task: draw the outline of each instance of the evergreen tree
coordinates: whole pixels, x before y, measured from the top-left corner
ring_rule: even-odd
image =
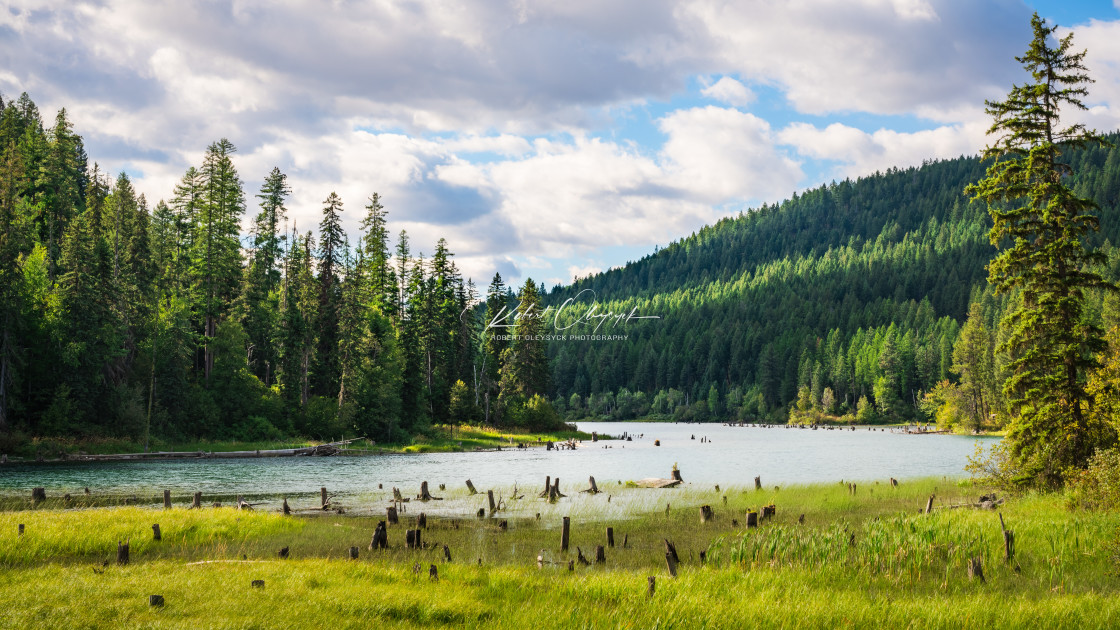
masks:
[[[317,330],[318,346],[316,354],[316,368],[313,388],[317,394],[333,398],[338,396],[339,371],[339,328],[341,297],[341,282],[340,273],[343,267],[344,245],[345,234],[341,224],[342,201],[333,191],[324,202],[323,215],[319,228],[319,253],[318,260],[319,300]]]
[[[277,333],[280,295],[279,290],[281,257],[286,236],[280,230],[286,214],[285,199],[291,192],[286,183],[286,176],[275,166],[257,195],[261,210],[254,219],[253,238],[253,249],[247,273],[243,295],[244,307],[243,327],[249,343],[248,361],[249,369],[267,385],[271,385],[274,371],[278,362],[278,352],[273,340]]]
[[[397,313],[396,306],[399,296],[395,272],[390,261],[389,236],[387,225],[386,212],[377,193],[372,193],[365,208],[368,214],[362,219],[360,248],[368,270],[368,281],[373,302],[386,313]]]
[[[526,280],[518,296],[517,320],[512,331],[513,339],[503,353],[502,360],[500,388],[500,397],[504,411],[515,410],[534,396],[543,396],[547,391],[549,384],[549,374],[545,342],[541,338],[545,330],[540,294],[532,278]]]
[[[1085,388],[1086,372],[1098,366],[1096,355],[1106,347],[1101,329],[1085,319],[1084,306],[1087,290],[1114,287],[1091,269],[1106,257],[1085,247],[1083,239],[1099,227],[1094,200],[1078,195],[1068,183],[1073,168],[1061,159],[1064,152],[1103,140],[1080,124],[1060,127],[1060,108],[1085,109],[1081,101],[1091,81],[1083,64],[1085,52],[1072,52],[1072,34],[1051,44],[1055,29],[1035,14],[1032,20],[1034,39],[1025,55],[1016,58],[1031,75],[1031,82],[1013,87],[1005,101],[987,101],[987,112],[994,118],[989,133],[996,141],[984,150],[984,157],[993,160],[984,179],[966,189],[976,199],[987,202],[994,224],[989,235],[992,243],[1003,249],[989,266],[990,282],[1002,291],[1021,291],[1022,305],[1004,317],[1002,325],[1009,331],[1005,348],[1012,354],[1005,389],[1014,414],[1008,437],[1024,476],[1048,484],[1057,483],[1066,467],[1083,465],[1096,448],[1113,437],[1109,428],[1089,425],[1086,409],[1093,403]]]
[[[513,329],[502,327],[501,319],[507,315],[506,288],[499,273],[495,274],[487,290],[486,309],[484,317],[482,337],[483,341],[482,358],[483,409],[485,421],[488,425],[492,423],[492,403],[497,401],[499,393],[501,362],[503,353],[508,346],[508,337]],[[493,412],[499,409],[495,406]]]

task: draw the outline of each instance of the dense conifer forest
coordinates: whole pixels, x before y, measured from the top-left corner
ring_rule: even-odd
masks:
[[[426,257],[404,232],[392,236],[380,196],[347,201],[325,190],[319,226],[298,226],[286,216],[290,190],[285,173],[273,168],[259,191],[246,193],[236,167],[236,147],[225,138],[209,145],[202,162],[186,170],[177,186],[155,202],[137,194],[127,174],[107,176],[87,154],[64,109],[49,124],[28,96],[0,102],[0,434],[16,442],[39,436],[258,439],[363,435],[379,441],[404,439],[432,425],[479,421],[500,426],[555,427],[561,418],[659,418],[693,421],[918,421],[973,428],[998,426],[1007,415],[999,321],[1017,294],[996,295],[987,284],[987,266],[994,253],[987,209],[965,197],[964,187],[982,177],[986,166],[976,157],[962,157],[833,183],[722,220],[633,263],[547,291],[529,279],[515,292],[496,274],[482,296],[458,271],[449,244],[441,239]],[[1100,272],[1111,280],[1120,276],[1120,254],[1110,245],[1120,239],[1120,148],[1103,147],[1070,152],[1074,188],[1101,206],[1101,229],[1089,239],[1109,256]],[[583,306],[565,310],[568,319],[595,302],[598,310],[661,317],[607,325],[597,331],[626,337],[608,341],[543,341],[554,320],[524,316],[511,330],[486,327],[502,310],[529,313],[570,300]],[[1114,297],[1090,296],[1088,317],[1108,330],[1118,321]],[[353,242],[342,228],[342,213],[359,213],[362,225]]]

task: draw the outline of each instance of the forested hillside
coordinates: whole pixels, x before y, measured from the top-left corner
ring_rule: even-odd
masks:
[[[784,202],[725,219],[640,260],[551,291],[545,302],[557,306],[589,289],[607,310],[659,315],[662,319],[627,324],[627,340],[599,343],[553,343],[550,348],[554,402],[572,416],[604,415],[621,419],[652,414],[692,420],[763,418],[784,421],[792,409],[794,420],[860,413],[860,420],[930,420],[946,396],[957,397],[959,377],[970,361],[983,363],[981,382],[960,384],[981,388],[983,405],[968,405],[977,422],[1001,411],[997,323],[1008,297],[995,297],[988,286],[986,265],[996,251],[987,238],[992,223],[986,208],[970,202],[962,190],[985,174],[980,159],[963,157],[821,186]],[[1091,240],[1107,248],[1120,237],[1120,148],[1096,148],[1070,153],[1078,192],[1093,197],[1102,208],[1101,231]],[[973,318],[983,346],[969,349],[958,343],[972,302],[979,304]],[[1093,317],[1101,317],[1099,295]]]

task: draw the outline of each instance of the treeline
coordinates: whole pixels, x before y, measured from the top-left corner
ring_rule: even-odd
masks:
[[[965,198],[963,188],[984,175],[980,159],[963,157],[821,186],[781,203],[723,220],[634,263],[553,290],[545,303],[557,306],[589,289],[602,303],[601,310],[661,316],[661,320],[634,322],[616,328],[627,340],[592,344],[557,343],[549,346],[554,405],[569,417],[624,419],[652,416],[690,421],[939,421],[947,425],[999,424],[1007,417],[1002,385],[1007,357],[999,351],[998,323],[1013,298],[995,295],[987,283],[987,264],[996,250],[987,237],[992,223],[986,208]],[[1102,209],[1101,228],[1090,241],[1118,259],[1110,244],[1120,239],[1120,149],[1104,146],[1069,153],[1076,192],[1094,198]],[[1108,325],[1116,307],[1094,295],[1087,317]],[[1112,280],[1120,276],[1115,262],[1102,272]]]
[[[539,342],[496,345],[482,327],[473,284],[460,275],[446,241],[440,239],[430,257],[415,255],[404,231],[392,243],[380,197],[374,192],[363,206],[360,238],[352,244],[342,226],[343,201],[333,191],[324,200],[317,232],[288,223],[286,202],[291,193],[285,174],[274,168],[256,195],[251,234],[242,239],[241,224],[249,204],[233,159],[236,148],[226,139],[210,144],[201,163],[188,169],[167,199],[150,204],[124,173],[111,180],[92,164],[63,109],[48,128],[28,95],[0,104],[0,434],[17,441],[36,436],[120,436],[169,439],[212,438],[255,440],[297,435],[316,437],[366,436],[379,441],[404,439],[434,424],[489,419],[547,429],[560,421],[542,397],[548,382],[526,376],[547,369]],[[508,301],[513,294],[495,277],[490,302]],[[530,305],[538,288],[529,279],[521,294]]]

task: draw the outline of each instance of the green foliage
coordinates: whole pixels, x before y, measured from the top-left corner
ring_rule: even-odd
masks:
[[[508,402],[505,410],[508,426],[531,431],[551,431],[562,430],[566,426],[548,401],[539,394],[535,394],[527,399],[516,399]]]
[[[1071,473],[1067,479],[1068,502],[1072,507],[1090,510],[1120,510],[1120,450],[1113,448],[1098,451],[1091,457],[1084,468]]]

